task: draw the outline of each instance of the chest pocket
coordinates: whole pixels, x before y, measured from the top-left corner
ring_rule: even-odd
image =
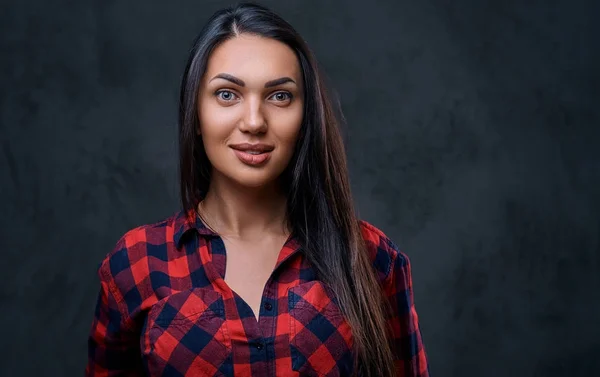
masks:
[[[311,281],[288,289],[288,300],[290,319],[290,348],[293,370],[307,376],[346,376],[352,374],[353,361],[351,328],[342,313],[334,298],[333,292],[323,283],[319,281]]]
[[[231,341],[225,320],[223,299],[221,294],[212,290],[197,288],[176,293],[165,298],[156,303],[148,313],[147,322],[141,339],[143,355],[148,374],[152,376],[221,376],[234,375],[230,370],[233,366],[225,362],[231,355]]]

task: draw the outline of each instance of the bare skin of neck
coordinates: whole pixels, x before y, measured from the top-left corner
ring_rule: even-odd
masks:
[[[241,186],[223,176],[213,176],[207,195],[199,205],[199,212],[207,224],[211,228],[224,238],[251,241],[262,238],[267,234],[286,236],[290,233],[285,222],[286,206],[286,198],[275,182],[266,187],[250,188]]]

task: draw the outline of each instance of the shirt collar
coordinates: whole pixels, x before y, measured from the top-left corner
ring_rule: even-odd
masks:
[[[187,210],[189,211],[182,210],[175,216],[174,223],[174,233],[173,237],[176,247],[180,248],[181,244],[185,238],[186,234],[194,230],[200,235],[213,236],[217,236],[217,234],[207,227],[202,221],[194,209]]]
[[[219,235],[206,226],[202,221],[193,208],[188,211],[181,210],[176,216],[174,220],[174,234],[173,239],[178,250],[181,246],[181,243],[185,240],[184,236],[194,230],[200,235],[209,236],[214,236],[218,237]],[[282,251],[279,256],[276,266],[277,267],[297,251],[301,249],[299,241],[291,235],[286,242]]]

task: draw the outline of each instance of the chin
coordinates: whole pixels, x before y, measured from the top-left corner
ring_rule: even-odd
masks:
[[[230,174],[226,174],[230,180],[234,181],[239,185],[244,187],[253,188],[257,188],[264,187],[268,186],[272,184],[276,181],[279,175],[264,171],[247,171],[245,172],[240,171],[236,172],[230,172]]]

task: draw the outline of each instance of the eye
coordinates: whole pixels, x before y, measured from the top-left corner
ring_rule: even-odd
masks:
[[[291,93],[287,92],[276,92],[269,98],[271,98],[278,102],[284,102],[292,99],[293,97],[293,95]]]
[[[227,90],[220,90],[216,92],[215,93],[215,94],[219,100],[227,102],[230,102],[236,99],[237,96],[231,91]]]

